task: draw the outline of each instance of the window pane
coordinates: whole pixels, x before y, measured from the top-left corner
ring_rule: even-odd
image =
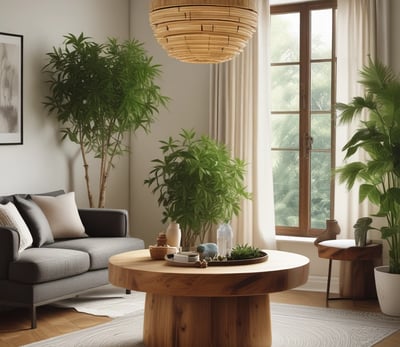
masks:
[[[311,111],[331,111],[331,62],[324,62],[320,63],[311,63]]]
[[[285,226],[297,227],[299,222],[299,155],[297,151],[272,151],[273,169],[275,216],[276,225]]]
[[[326,223],[326,219],[330,219],[330,191],[331,165],[331,160],[330,153],[312,152],[311,155],[311,228],[318,228],[323,229]]]
[[[299,115],[292,115],[274,114],[271,116],[272,138],[272,148],[287,148],[298,149],[299,145]]]
[[[294,62],[299,62],[299,45],[300,37],[299,32],[300,28],[299,21],[299,13],[292,13],[290,14],[275,15],[271,16],[271,34],[273,38],[271,41],[271,63]]]
[[[311,12],[311,53],[312,59],[327,59],[331,58],[332,50],[332,10],[327,9],[325,10],[315,10]]]
[[[272,86],[271,95],[271,104],[272,104],[271,108],[273,112],[280,111],[299,111],[299,65],[291,65],[289,66],[271,66],[271,82]]]
[[[331,149],[331,114],[311,114],[311,135],[313,139],[313,149]]]

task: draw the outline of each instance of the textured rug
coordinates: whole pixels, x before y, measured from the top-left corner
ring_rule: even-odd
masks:
[[[378,313],[359,312],[326,308],[271,303],[273,347],[358,347],[372,346],[386,337],[400,329],[400,319],[391,317]],[[78,310],[88,312],[95,308],[96,314],[109,315],[106,311],[113,312],[114,317],[119,315],[117,307],[122,307],[124,312],[130,311],[130,313],[121,316],[108,323],[28,345],[30,347],[140,347],[144,347],[142,340],[143,318],[143,303],[144,295],[134,292],[130,295],[124,295],[120,288],[118,293],[105,294],[100,291],[95,294],[101,299],[95,300],[91,295],[89,300],[80,297],[74,304]],[[57,305],[71,308],[72,300],[65,300]],[[130,307],[129,311],[126,306]]]

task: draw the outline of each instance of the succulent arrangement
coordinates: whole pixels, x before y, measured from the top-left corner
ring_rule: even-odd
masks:
[[[260,249],[249,245],[247,244],[243,244],[245,245],[237,245],[232,249],[230,257],[227,259],[232,260],[236,260],[249,259],[261,257],[263,254]]]

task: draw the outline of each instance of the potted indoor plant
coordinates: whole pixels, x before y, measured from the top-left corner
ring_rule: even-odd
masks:
[[[51,92],[44,103],[49,112],[55,114],[62,125],[63,139],[67,138],[80,146],[80,152],[82,157],[88,197],[90,207],[96,206],[91,188],[88,157],[89,153],[100,160],[99,171],[99,193],[97,207],[105,207],[107,182],[116,158],[124,154],[128,149],[124,142],[124,135],[141,128],[148,132],[160,105],[165,106],[168,98],[161,95],[159,86],[154,82],[160,74],[160,66],[152,63],[152,57],[147,55],[142,43],[135,40],[128,40],[120,43],[112,37],[104,44],[97,43],[82,34],[78,36],[71,34],[65,36],[64,45],[47,53],[48,61],[43,70],[48,78],[46,82]]]
[[[365,97],[356,97],[348,104],[338,104],[337,108],[341,111],[340,118],[340,123],[348,123],[358,118],[363,110],[367,111],[367,119],[360,122],[360,127],[342,149],[346,154],[345,159],[350,158],[359,151],[366,151],[367,159],[363,162],[350,162],[341,167],[337,171],[340,183],[345,183],[348,189],[352,188],[356,180],[360,180],[359,196],[360,202],[366,199],[378,208],[375,217],[383,217],[385,221],[384,226],[379,228],[382,239],[387,241],[389,252],[389,266],[376,268],[375,272],[377,292],[382,311],[387,313],[400,315],[400,306],[398,312],[394,312],[396,303],[399,304],[398,295],[383,309],[382,298],[379,291],[382,289],[381,274],[385,274],[391,279],[397,279],[395,293],[400,287],[400,78],[394,74],[390,68],[379,62],[375,62],[370,59],[369,63],[361,71],[361,83],[365,89]],[[386,312],[388,307],[391,312]]]
[[[229,222],[233,215],[237,215],[240,210],[241,199],[249,199],[251,194],[247,192],[244,182],[245,164],[243,160],[232,158],[227,148],[206,136],[196,137],[196,133],[192,130],[183,129],[176,140],[170,137],[165,141],[160,141],[163,158],[151,160],[154,165],[144,183],[153,188],[152,192],[158,195],[158,203],[163,209],[162,223],[169,221],[179,223],[182,233],[182,247],[186,249],[195,246],[197,240],[203,243],[207,233],[215,224]]]

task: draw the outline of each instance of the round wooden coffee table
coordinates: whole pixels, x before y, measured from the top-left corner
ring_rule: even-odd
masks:
[[[304,284],[308,280],[309,259],[301,255],[268,249],[268,261],[256,264],[235,266],[210,266],[206,268],[184,267],[171,266],[164,260],[151,260],[149,250],[140,250],[119,254],[111,257],[109,261],[109,280],[113,285],[146,293],[143,339],[146,347],[213,347],[244,347],[271,346],[271,329],[269,299],[269,293],[287,290]]]

